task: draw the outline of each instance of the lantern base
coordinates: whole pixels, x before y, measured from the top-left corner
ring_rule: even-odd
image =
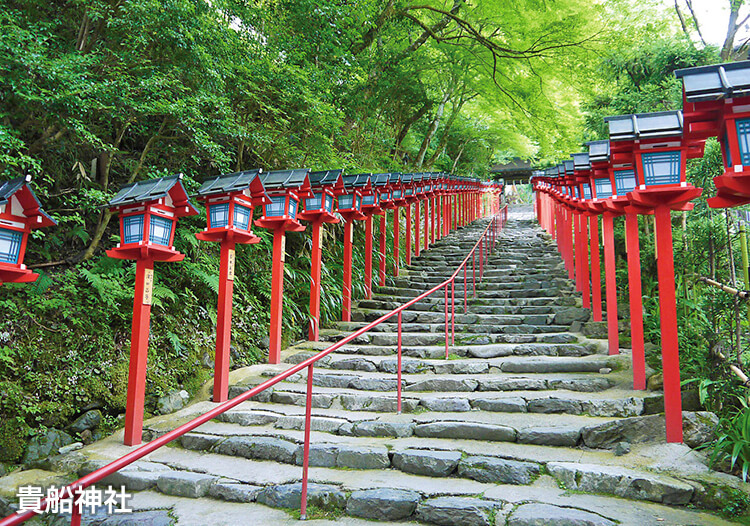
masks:
[[[39,275],[26,268],[22,268],[19,266],[4,264],[0,264],[0,283],[22,283],[35,282]]]
[[[325,223],[339,223],[340,221],[336,216],[331,213],[327,212],[315,211],[306,211],[301,213],[296,216],[302,220],[314,223],[316,222]]]
[[[254,225],[272,230],[279,230],[295,232],[299,232],[304,231],[306,227],[294,219],[288,218],[285,219],[281,218],[261,218],[254,221]]]
[[[655,187],[644,190],[636,189],[628,194],[628,198],[634,206],[653,209],[662,206],[668,207],[672,210],[683,210],[684,205],[701,195],[703,189],[687,184],[686,186],[674,185]]]
[[[221,242],[225,240],[240,244],[254,244],[259,242],[260,238],[250,231],[238,229],[233,227],[225,227],[223,228],[210,229],[195,234],[196,238],[203,241],[217,242]]]
[[[625,212],[624,208],[630,204],[630,202],[628,198],[624,196],[619,196],[616,198],[610,198],[604,201],[603,202],[604,208],[604,212],[611,214],[609,215],[618,216],[623,215]]]
[[[349,222],[355,220],[364,220],[369,216],[359,211],[346,211],[338,213],[343,217],[346,222]],[[376,215],[382,215],[383,212],[375,212]]]
[[[168,247],[149,243],[145,245],[139,245],[119,247],[105,251],[108,256],[115,259],[134,260],[150,260],[164,262],[175,262],[182,261],[185,255],[173,249]]]
[[[729,172],[725,172],[723,175],[714,177],[713,181],[717,189],[717,195],[706,200],[711,208],[725,208],[738,206],[750,203],[750,174],[745,174]]]

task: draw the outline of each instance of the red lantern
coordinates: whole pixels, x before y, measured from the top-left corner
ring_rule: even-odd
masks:
[[[29,234],[32,229],[56,225],[56,221],[44,211],[30,186],[31,176],[27,175],[0,184],[0,283],[17,282],[34,282],[39,275],[26,268],[23,263]]]

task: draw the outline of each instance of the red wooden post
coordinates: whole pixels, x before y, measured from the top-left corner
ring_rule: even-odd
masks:
[[[420,252],[420,209],[421,203],[418,199],[415,203],[415,210],[414,233],[414,253],[415,257],[418,257]]]
[[[274,229],[273,248],[273,253],[272,258],[273,263],[272,272],[272,288],[270,320],[269,364],[280,364],[281,337],[282,333],[283,303],[284,266],[285,260],[285,231],[283,227]]]
[[[365,221],[365,286],[367,299],[372,299],[372,284],[373,280],[372,273],[372,257],[373,249],[372,245],[373,241],[373,218],[369,213]]]
[[[602,308],[601,285],[600,262],[598,214],[591,214],[589,217],[590,243],[591,257],[591,281],[592,295],[593,321],[602,321]]]
[[[300,516],[301,520],[306,520],[308,484],[309,456],[311,437],[311,416],[312,400],[313,378],[313,365],[311,364],[307,370],[307,384],[305,414],[305,423],[303,449],[303,463],[302,480],[301,495]]]
[[[609,354],[614,355],[619,354],[619,341],[617,307],[617,293],[615,267],[614,230],[614,215],[606,212],[603,214],[604,242],[605,276],[607,309],[607,315]]]
[[[213,402],[225,402],[228,398],[228,376],[230,364],[230,351],[232,316],[232,299],[234,278],[235,256],[235,241],[227,239],[223,239],[220,246],[220,269],[217,319],[217,331],[215,353],[215,369],[213,395]]]
[[[412,207],[411,203],[407,203],[405,217],[406,215],[405,242],[405,246],[406,264],[411,265],[412,237]]]
[[[437,221],[436,208],[438,204],[438,201],[436,197],[430,197],[431,207],[431,241],[433,245],[436,240]]]
[[[424,241],[423,249],[426,250],[429,248],[430,239],[429,241],[429,223],[430,219],[429,198],[424,198],[424,222],[423,243]]]
[[[319,337],[320,313],[321,263],[322,255],[321,253],[322,221],[313,221],[312,226],[312,242],[311,265],[310,304],[310,324],[308,336],[310,341],[318,341]]]
[[[344,257],[342,303],[342,321],[346,322],[351,321],[352,280],[352,256],[353,234],[353,219],[345,219],[344,248]]]
[[[667,442],[679,443],[683,440],[679,355],[679,350],[676,311],[676,303],[671,218],[669,206],[661,206],[654,209],[657,234],[658,269],[660,316],[664,386],[664,399]]]
[[[150,316],[153,287],[153,259],[138,259],[136,263],[136,274],[131,336],[131,342],[129,374],[124,437],[124,444],[128,446],[139,445],[142,440],[142,430],[144,409],[148,347],[148,342],[150,330]]]
[[[379,283],[381,287],[385,286],[386,268],[386,225],[387,211],[384,210],[380,219],[379,253]]]
[[[589,264],[589,245],[588,240],[590,235],[588,231],[588,222],[586,216],[583,214],[579,214],[579,218],[581,237],[581,270],[580,270],[583,287],[582,293],[583,295],[583,307],[586,308],[591,309],[591,295],[589,277],[590,277]]]
[[[630,305],[633,377],[634,389],[641,390],[646,389],[644,339],[643,322],[640,255],[639,245],[638,216],[634,213],[625,213],[628,269],[629,297]]]
[[[398,206],[393,209],[393,247],[394,269],[394,276],[398,277],[399,273],[400,245],[400,215],[399,213],[400,209]]]

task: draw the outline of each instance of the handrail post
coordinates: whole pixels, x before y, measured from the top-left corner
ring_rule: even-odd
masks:
[[[467,312],[467,265],[464,264],[464,314],[468,313]]]
[[[82,508],[81,504],[77,502],[75,496],[71,496],[72,500],[71,519],[71,526],[81,526],[82,516],[81,510]],[[80,494],[78,495],[79,499],[80,499]]]
[[[472,250],[472,277],[473,293],[473,297],[476,297],[476,250]]]
[[[444,297],[445,322],[445,358],[447,359],[449,354],[448,331],[448,286],[446,282]]]
[[[397,348],[397,411],[400,415],[402,411],[402,338],[402,311],[399,311],[398,316],[398,325]]]
[[[483,236],[480,242],[480,255],[479,259],[480,259],[479,263],[480,267],[480,282],[482,279],[483,273],[483,269],[484,251],[485,245],[484,240],[484,236]]]
[[[303,446],[303,467],[302,478],[301,497],[300,520],[306,520],[308,479],[309,457],[310,444],[311,424],[312,392],[313,384],[313,370],[314,364],[308,365],[307,380],[307,386],[305,416],[304,443]]]
[[[451,345],[455,344],[455,277],[451,279],[451,327],[452,325],[451,334],[452,332]]]

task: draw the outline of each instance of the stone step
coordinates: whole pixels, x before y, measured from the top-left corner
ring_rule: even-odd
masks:
[[[456,333],[454,343],[459,346],[468,345],[479,345],[511,343],[577,343],[579,339],[571,333],[542,331],[537,326],[521,325],[513,327],[513,331],[506,330],[505,333],[493,334],[478,334]],[[401,336],[403,346],[431,346],[445,344],[445,333],[412,333],[404,332]],[[393,347],[398,344],[398,334],[394,332],[369,332],[355,338],[352,344],[370,344],[376,346],[388,346]],[[322,329],[319,333],[320,340],[326,342],[338,342],[350,334],[349,333],[332,329]],[[548,326],[548,328],[557,326]]]
[[[570,324],[562,325],[551,325],[555,318],[548,315],[530,315],[522,317],[516,317],[510,316],[504,319],[504,323],[455,323],[455,333],[462,334],[470,333],[475,334],[524,334],[557,333],[570,330]],[[434,334],[436,333],[445,334],[446,326],[445,316],[443,314],[443,321],[435,323],[402,323],[401,328],[402,333],[408,333],[412,335]],[[358,330],[366,326],[366,322],[335,322],[333,329],[341,331],[347,334]],[[387,333],[397,334],[399,324],[383,322],[367,331],[372,335]],[[447,323],[449,332],[451,329],[451,320],[449,315]]]

